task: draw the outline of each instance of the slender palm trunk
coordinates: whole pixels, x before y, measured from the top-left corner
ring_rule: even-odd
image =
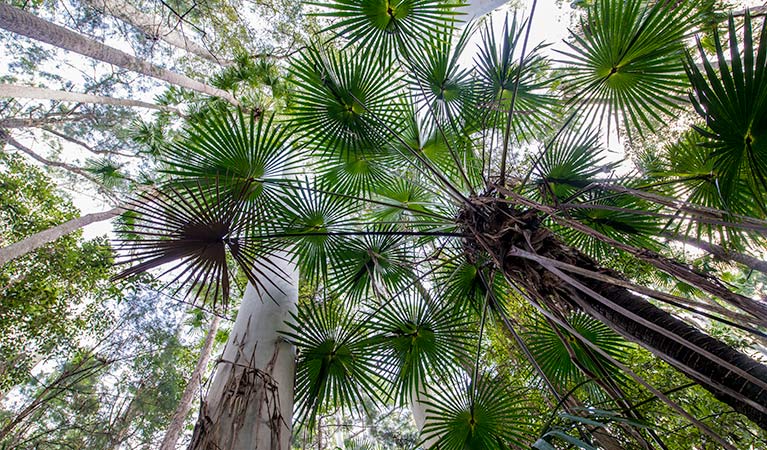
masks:
[[[48,100],[54,100],[80,103],[101,104],[105,104],[128,107],[135,107],[151,109],[170,112],[179,113],[178,109],[172,107],[134,100],[128,99],[124,99],[65,91],[54,90],[35,87],[10,84],[0,84],[0,97],[37,99]]]
[[[272,286],[267,282],[266,288],[257,290],[252,284],[248,285],[222,358],[219,363],[206,398],[201,406],[200,414],[189,449],[198,450],[226,449],[231,450],[289,450],[291,437],[295,363],[295,349],[279,333],[285,329],[285,322],[297,308],[298,290],[297,268],[291,263],[275,258],[273,262],[287,275],[273,278],[276,286]]]
[[[119,206],[109,210],[85,215],[71,220],[59,225],[37,233],[30,236],[22,240],[0,249],[0,266],[14,259],[22,256],[41,247],[46,244],[82,228],[90,224],[110,219],[123,212],[123,208]]]
[[[193,399],[201,384],[203,375],[207,367],[213,347],[214,340],[218,330],[220,319],[218,316],[213,316],[196,366],[183,393],[169,425],[166,433],[160,446],[160,450],[174,450],[180,435],[183,429],[184,422],[191,408]]]
[[[172,84],[209,95],[221,98],[236,106],[240,104],[229,92],[208,85],[160,67],[89,38],[35,16],[23,10],[4,3],[0,3],[0,28],[21,35],[104,62],[162,80]]]
[[[191,40],[181,32],[177,31],[183,19],[178,17],[178,22],[171,26],[170,21],[158,16],[145,13],[126,1],[104,0],[83,0],[84,3],[103,13],[114,17],[130,25],[155,40],[161,40],[172,46],[179,48],[215,64],[220,64],[217,58],[207,49]]]

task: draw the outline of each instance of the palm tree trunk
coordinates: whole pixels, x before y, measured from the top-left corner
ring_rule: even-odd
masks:
[[[46,244],[82,228],[90,224],[110,219],[123,212],[123,208],[119,206],[109,210],[85,215],[71,220],[59,225],[34,234],[22,240],[2,248],[0,248],[0,266],[12,260],[22,256],[41,247]]]
[[[23,98],[64,101],[80,103],[101,104],[106,104],[119,106],[144,108],[170,112],[179,113],[178,109],[172,107],[134,100],[117,98],[72,92],[47,89],[35,87],[10,84],[0,84],[0,97]]]
[[[745,415],[763,429],[767,429],[767,367],[682,321],[625,288],[583,275],[566,276],[556,272],[548,261],[558,262],[621,279],[619,274],[601,267],[585,254],[564,244],[548,230],[540,226],[540,219],[535,211],[519,212],[509,208],[501,220],[490,218],[473,226],[477,237],[475,245],[492,251],[506,276],[539,302],[559,308],[572,308],[581,309],[602,321],[627,339],[639,344],[676,368],[738,412]]]
[[[120,67],[162,80],[172,84],[209,95],[221,98],[234,105],[239,105],[238,101],[228,92],[205,84],[180,74],[175,73],[108,46],[60,26],[37,17],[23,10],[0,2],[0,28],[21,35]]]
[[[202,382],[202,376],[206,369],[212,352],[213,345],[220,321],[220,317],[213,316],[196,366],[183,393],[161,444],[160,450],[174,450],[180,435],[183,428],[184,422],[192,406],[192,401]]]
[[[201,406],[200,413],[189,448],[196,450],[226,449],[231,450],[289,450],[291,437],[295,363],[295,349],[279,333],[285,329],[285,322],[297,308],[298,292],[298,279],[297,270],[293,264],[285,260],[275,258],[273,262],[287,275],[275,279],[276,286],[268,285],[257,289],[249,282],[222,358],[218,366],[206,398]]]
[[[221,63],[210,51],[186,37],[182,32],[177,31],[178,24],[171,25],[162,17],[144,13],[126,1],[104,0],[83,0],[84,3],[101,12],[116,18],[132,26],[152,39],[161,40],[170,45],[186,51],[215,64]],[[178,18],[179,23],[184,19]]]

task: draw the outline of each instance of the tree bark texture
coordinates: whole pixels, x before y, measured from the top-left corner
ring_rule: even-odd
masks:
[[[102,13],[116,18],[132,26],[154,40],[161,40],[168,44],[193,54],[201,58],[216,64],[220,64],[217,58],[208,50],[187,37],[178,30],[183,19],[178,17],[178,22],[171,25],[170,21],[159,16],[145,13],[126,1],[104,0],[83,0],[83,2]]]
[[[157,66],[131,55],[79,34],[66,28],[37,17],[23,10],[4,3],[0,3],[0,27],[11,32],[98,60],[168,82],[168,83],[223,99],[234,105],[239,105],[238,101],[228,92],[205,84],[185,76]]]
[[[523,256],[528,253],[620,279],[621,275],[611,270],[603,268],[588,256],[564,244],[551,232],[540,225],[540,220],[534,211],[520,212],[496,203],[495,215],[485,216],[475,220],[473,227],[479,234],[479,239],[467,241],[467,250],[470,254],[484,242],[483,248],[491,248],[503,266],[504,273],[535,299],[556,309],[571,308],[582,309],[603,322],[630,341],[636,342],[676,368],[735,410],[746,416],[762,428],[767,430],[767,367],[682,321],[625,288],[580,275],[573,275],[569,282],[546,268],[545,263]]]
[[[275,273],[271,280],[276,284],[272,287],[268,281],[259,290],[249,283],[223,355],[218,365],[206,398],[201,406],[200,413],[189,448],[196,450],[289,450],[292,426],[295,362],[295,348],[281,336],[280,331],[286,331],[285,323],[296,310],[298,297],[298,271],[292,263],[275,257],[273,261],[284,273],[279,275]]]
[[[180,112],[175,108],[136,100],[124,99],[65,91],[54,90],[36,87],[10,84],[0,84],[0,97],[21,98],[64,101],[69,102],[96,104],[105,104],[128,107],[137,107],[177,113]]]
[[[207,367],[209,361],[220,322],[220,317],[214,315],[212,317],[198,361],[182,394],[181,398],[172,418],[162,442],[160,446],[160,450],[174,450],[178,441],[180,435],[183,430],[184,422],[191,408],[194,397],[198,391],[202,381],[202,377]]]

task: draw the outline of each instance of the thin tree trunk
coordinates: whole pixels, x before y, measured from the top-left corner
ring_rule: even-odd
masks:
[[[220,320],[219,316],[213,315],[197,364],[182,395],[160,447],[160,450],[174,450],[180,435],[183,429],[184,422],[191,408],[193,399],[201,384],[203,375],[207,367],[211,354],[216,335],[219,327]]]
[[[71,220],[59,225],[34,234],[22,240],[2,248],[0,248],[0,266],[12,260],[22,256],[41,247],[46,244],[82,228],[90,224],[110,219],[123,212],[123,208],[120,206],[101,212],[88,214]]]
[[[70,102],[96,104],[106,104],[119,106],[144,108],[170,112],[179,113],[178,109],[172,107],[134,100],[117,98],[65,91],[47,89],[36,87],[0,83],[0,97],[21,98],[65,101]]]
[[[178,23],[172,25],[162,17],[145,13],[126,1],[104,0],[81,0],[86,4],[103,13],[116,18],[132,26],[152,39],[161,40],[172,46],[179,48],[215,64],[222,63],[207,49],[188,38],[181,32],[177,31],[182,18],[178,18]]]
[[[17,149],[26,154],[40,163],[46,166],[60,168],[80,176],[101,187],[101,183],[94,177],[92,175],[82,168],[58,161],[50,160],[41,156],[24,145],[20,143],[3,131],[5,130],[0,129],[0,142],[4,141],[10,144]]]
[[[234,105],[239,105],[238,101],[228,92],[205,84],[185,76],[154,65],[148,62],[108,46],[70,30],[37,17],[23,10],[0,2],[0,28],[67,50],[117,66],[168,82],[168,83],[223,99]]]
[[[207,396],[201,406],[200,413],[189,448],[196,450],[289,450],[292,426],[295,360],[295,349],[279,333],[285,330],[285,322],[296,309],[298,296],[298,271],[292,263],[275,257],[271,261],[285,273],[274,277],[275,286],[268,284],[257,289],[249,283],[222,358],[219,363]]]
[[[720,260],[739,263],[751,269],[767,274],[767,261],[761,260],[752,256],[736,252],[729,250],[724,247],[687,236],[676,234],[664,233],[663,237],[689,245],[696,247],[704,251],[709,253]]]
[[[98,120],[93,114],[69,114],[65,116],[57,116],[37,118],[7,118],[0,120],[0,129],[9,129],[24,128],[48,126],[66,123],[82,122],[88,120]]]

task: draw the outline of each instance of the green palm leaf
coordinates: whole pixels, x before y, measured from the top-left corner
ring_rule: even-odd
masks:
[[[470,346],[474,333],[471,328],[468,316],[459,312],[454,308],[448,308],[438,302],[431,303],[412,289],[385,304],[375,317],[375,322],[370,327],[379,334],[381,340],[380,344],[385,354],[384,359],[391,369],[396,397],[402,404],[408,404],[413,394],[430,379],[448,378],[459,367],[469,360]]]
[[[360,324],[358,315],[338,301],[327,299],[321,303],[310,303],[300,308],[294,319],[289,325],[290,330],[284,334],[296,347],[298,351],[295,392],[298,421],[313,425],[317,411],[321,408],[362,408],[364,398],[371,397],[379,400],[383,388],[377,369],[378,363],[371,350],[374,343],[368,328]]]
[[[602,356],[596,354],[564,330],[559,330],[576,356],[574,361],[567,347],[560,337],[547,322],[539,319],[528,328],[524,335],[525,340],[532,354],[547,377],[554,382],[563,390],[568,390],[585,381],[587,377],[579,367],[580,365],[599,377],[609,377],[622,380],[619,370]],[[601,322],[582,313],[574,313],[568,318],[568,322],[581,335],[598,346],[620,361],[630,346],[626,341]],[[595,399],[603,399],[603,395],[592,382],[583,386]]]
[[[448,3],[442,0],[335,0],[325,3],[312,3],[330,10],[321,15],[339,19],[324,30],[342,36],[350,42],[354,42],[361,48],[378,55],[386,60],[391,60],[402,49],[417,46],[422,39],[433,34],[439,34],[444,28],[455,20],[451,17],[456,14],[453,10],[459,3]]]
[[[524,141],[545,131],[554,116],[556,108],[556,98],[546,92],[551,84],[544,76],[549,63],[539,53],[544,46],[540,45],[526,53],[524,60],[524,69],[520,75],[518,48],[521,44],[521,40],[523,29],[518,23],[515,15],[510,22],[507,15],[499,39],[491,23],[486,23],[482,33],[482,42],[475,60],[480,96],[478,123],[490,124],[502,129],[506,127],[512,97],[514,97],[514,111],[511,124],[512,131],[518,140]],[[518,77],[519,83],[514,95]]]
[[[274,208],[272,201],[281,196],[284,185],[294,179],[300,168],[299,161],[292,149],[293,143],[287,133],[287,129],[274,123],[272,117],[256,117],[251,113],[248,118],[240,109],[236,114],[220,112],[205,115],[202,120],[189,125],[183,138],[172,145],[166,152],[164,160],[168,166],[163,171],[173,176],[180,182],[189,181],[211,184],[214,180],[217,189],[227,189],[238,193],[246,183],[249,189],[244,199],[253,202],[252,207]],[[229,183],[226,187],[221,182]]]
[[[632,126],[642,133],[644,126],[652,130],[654,122],[662,121],[662,114],[671,114],[681,100],[685,84],[682,61],[683,53],[682,40],[696,22],[694,12],[697,2],[690,1],[679,4],[671,2],[656,2],[649,6],[642,0],[617,1],[597,0],[581,21],[580,34],[572,34],[573,42],[568,43],[570,50],[562,53],[569,58],[565,81],[566,92],[572,96],[568,103],[590,103],[589,109],[599,112],[601,119],[620,113],[626,127]]]
[[[714,34],[719,72],[715,70],[700,44],[698,45],[703,62],[703,70],[699,69],[689,54],[686,67],[689,78],[695,89],[691,97],[697,112],[706,120],[706,127],[696,129],[709,140],[708,146],[720,177],[719,187],[725,201],[731,197],[737,197],[743,179],[748,183],[752,195],[759,199],[754,205],[759,205],[762,217],[766,212],[764,206],[767,199],[767,25],[763,25],[759,38],[759,47],[754,51],[751,18],[747,14],[743,29],[743,54],[741,55],[734,17],[729,18],[730,60],[729,64],[718,33]]]
[[[352,56],[347,52],[339,52],[309,47],[293,63],[290,70],[294,78],[295,88],[292,99],[293,103],[290,113],[294,130],[303,138],[306,144],[322,153],[347,154],[365,153],[379,144],[385,131],[381,127],[380,123],[388,118],[398,103],[401,84],[400,79],[391,69],[380,66],[358,53]]]
[[[422,433],[422,441],[436,439],[436,448],[444,450],[476,450],[505,449],[516,446],[525,447],[528,426],[529,414],[519,401],[520,393],[512,391],[502,380],[494,379],[487,374],[478,378],[475,385],[463,378],[451,383],[443,384],[443,390],[423,401],[427,405],[426,420]]]

